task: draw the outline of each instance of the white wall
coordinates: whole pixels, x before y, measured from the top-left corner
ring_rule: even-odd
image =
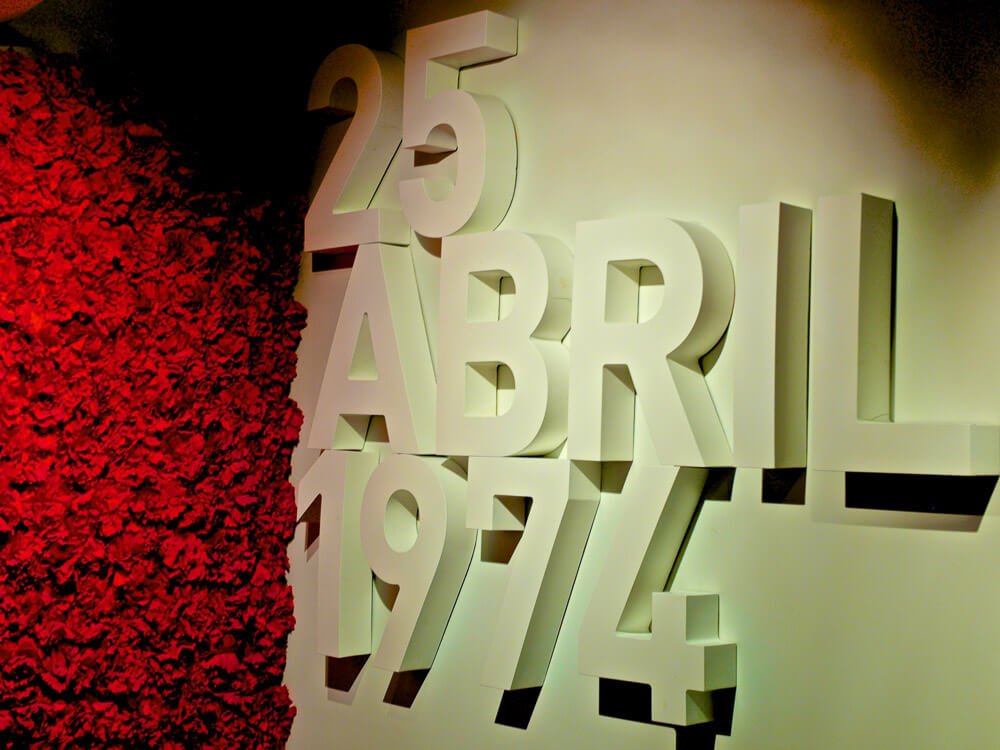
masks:
[[[739,206],[777,199],[815,209],[819,196],[865,192],[896,200],[899,221],[895,393],[896,420],[1000,423],[1000,347],[995,345],[1000,275],[998,188],[989,163],[971,171],[911,110],[919,80],[900,81],[862,53],[842,19],[803,4],[769,1],[522,0],[489,5],[520,20],[518,56],[462,73],[462,86],[501,97],[513,116],[518,138],[518,179],[513,203],[501,227],[549,234],[574,247],[574,225],[581,220],[652,212],[705,225],[733,250]],[[763,505],[755,494],[758,474],[740,470],[732,503],[706,503],[673,588],[718,592],[721,603],[720,635],[739,644],[739,674],[732,734],[717,738],[717,749],[992,747],[1000,730],[996,705],[999,664],[996,627],[1000,613],[1000,522],[988,514],[976,533],[829,523],[815,507]],[[480,659],[505,582],[505,569],[474,559],[433,668],[410,710],[381,701],[390,674],[367,667],[350,696],[324,688],[324,658],[315,651],[315,555],[305,553],[302,529],[291,549],[298,626],[290,641],[286,680],[299,711],[289,748],[538,748],[671,747],[673,730],[597,716],[597,680],[576,673],[576,633],[602,563],[611,550],[615,507],[601,504],[544,688],[526,732],[493,723],[499,692],[479,685]],[[309,420],[347,271],[305,273],[299,294],[310,310],[295,393]],[[406,25],[412,27],[485,7],[473,2],[410,3]],[[316,453],[299,450],[292,479],[300,477]],[[727,384],[721,370],[709,384],[724,406]]]

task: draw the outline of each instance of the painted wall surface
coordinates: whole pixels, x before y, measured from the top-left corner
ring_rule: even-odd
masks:
[[[895,201],[897,223],[893,407],[895,422],[1000,424],[1000,348],[997,344],[1000,218],[995,149],[970,118],[957,118],[931,84],[898,73],[883,44],[849,12],[824,10],[823,4],[750,0],[743,2],[541,1],[493,2],[489,7],[519,21],[517,56],[461,71],[461,87],[501,98],[512,116],[517,136],[517,179],[511,206],[499,228],[548,235],[577,251],[577,222],[652,214],[706,226],[736,255],[741,206],[777,200],[816,210],[822,197],[866,193]],[[844,508],[838,485],[821,472],[808,472],[809,501],[801,505],[761,502],[761,469],[737,469],[731,501],[705,501],[670,588],[719,594],[719,638],[738,644],[737,684],[731,724],[713,746],[732,749],[993,747],[1000,734],[1000,651],[994,647],[1000,615],[1000,512],[992,502],[982,519]],[[298,710],[290,748],[605,748],[666,748],[676,743],[673,728],[598,715],[598,678],[579,673],[579,633],[605,561],[621,554],[614,532],[623,512],[616,493],[606,491],[599,506],[543,686],[527,730],[495,723],[501,690],[481,684],[483,661],[508,581],[508,566],[482,560],[480,540],[431,669],[410,708],[382,702],[392,674],[368,663],[348,693],[325,687],[326,658],[316,651],[318,545],[306,546],[304,523],[291,550],[297,626],[290,643],[286,679]],[[298,296],[310,308],[293,395],[304,410],[307,436],[349,271],[312,271],[306,260]],[[731,394],[741,369],[725,346],[707,380],[727,434],[733,438]],[[415,241],[412,247],[432,351],[436,352],[437,257]],[[408,5],[406,26],[412,28],[485,8],[476,2],[415,2]],[[301,479],[320,452],[302,445],[295,456],[292,481]],[[392,205],[398,172],[391,171],[373,205]]]

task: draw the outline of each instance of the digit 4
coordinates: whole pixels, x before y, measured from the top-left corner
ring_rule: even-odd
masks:
[[[664,591],[698,506],[709,469],[633,464],[620,497],[621,521],[612,547],[615,556],[609,559],[600,577],[581,628],[579,640],[579,669],[583,674],[647,684],[652,688],[651,718],[654,722],[683,726],[712,721],[711,691],[736,686],[736,645],[718,640],[718,596],[711,594],[687,594]]]

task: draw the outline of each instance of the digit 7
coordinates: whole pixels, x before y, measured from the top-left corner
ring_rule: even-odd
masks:
[[[469,467],[469,526],[483,530],[483,560],[497,561],[489,550],[490,532],[524,531],[508,563],[508,583],[498,614],[482,674],[482,683],[507,691],[542,686],[600,498],[600,465],[552,459],[471,457]]]

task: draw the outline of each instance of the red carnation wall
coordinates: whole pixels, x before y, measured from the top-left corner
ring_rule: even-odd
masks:
[[[0,54],[0,527],[0,748],[282,748],[294,713],[282,682],[286,638],[293,624],[286,551],[295,523],[294,494],[286,479],[301,417],[288,395],[304,312],[292,298],[299,246],[297,213],[268,206],[249,209],[227,196],[198,193],[156,129],[129,121],[123,109],[102,105],[81,85],[79,72],[5,51]]]

